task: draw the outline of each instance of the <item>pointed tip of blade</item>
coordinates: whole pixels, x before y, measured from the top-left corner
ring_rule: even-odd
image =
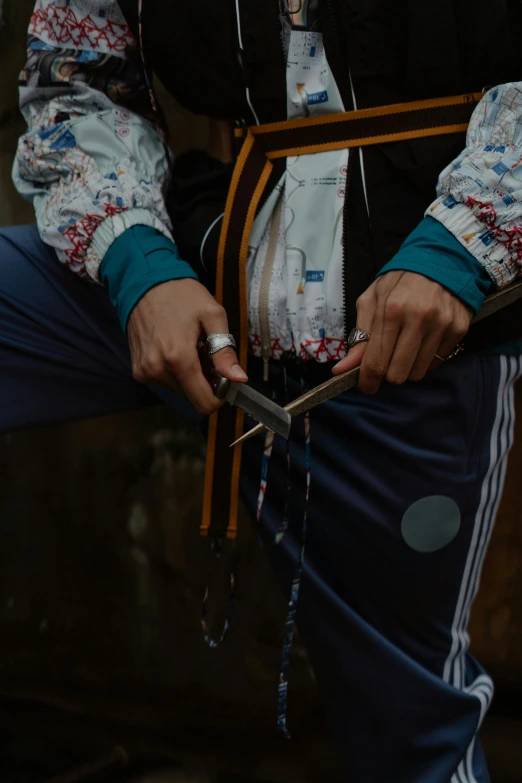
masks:
[[[266,430],[265,425],[259,424],[250,430],[246,433],[240,438],[230,445],[230,448],[232,448],[239,444],[243,443],[247,441]]]

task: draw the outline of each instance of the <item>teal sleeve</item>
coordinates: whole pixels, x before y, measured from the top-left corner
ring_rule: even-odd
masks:
[[[100,279],[107,286],[110,298],[117,311],[122,329],[126,332],[130,315],[136,304],[152,287],[168,281],[186,278],[199,279],[191,266],[180,258],[175,244],[157,230],[147,226],[135,225],[124,232],[110,247],[100,267]]]
[[[382,275],[393,270],[403,270],[418,273],[441,284],[477,313],[481,308],[487,295],[493,287],[493,282],[480,262],[471,255],[449,230],[436,220],[427,216],[408,237],[397,254],[378,274]]]

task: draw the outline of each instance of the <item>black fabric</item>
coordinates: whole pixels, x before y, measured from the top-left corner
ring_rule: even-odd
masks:
[[[352,106],[350,74],[359,108],[481,91],[486,87],[522,78],[522,4],[516,0],[320,0],[320,14],[327,55],[348,111]],[[261,123],[286,119],[286,84],[279,15],[279,0],[239,0],[244,51],[240,58],[234,0],[211,3],[205,0],[144,0],[144,35],[147,60],[174,97],[193,112],[232,121],[253,120],[245,95],[246,85]],[[364,149],[363,155],[371,228],[369,236],[362,180],[356,168],[348,195],[345,259],[347,328],[353,324],[356,300],[366,284],[395,254],[434,198],[438,175],[465,146],[465,134],[393,143]],[[120,6],[135,32],[137,24],[137,0],[120,0]]]
[[[191,265],[198,275],[200,281],[214,294],[215,289],[217,258],[222,222],[219,218],[224,212],[234,166],[224,164],[209,156],[202,151],[190,151],[176,158],[173,168],[170,187],[167,199],[167,208],[173,223],[173,229],[181,256]],[[277,160],[264,192],[261,206],[280,180],[286,165],[286,160]]]
[[[181,256],[185,260],[195,269],[201,282],[211,291],[215,291],[216,262],[222,221],[218,221],[219,216],[223,214],[233,169],[232,165],[226,165],[210,157],[201,151],[192,151],[179,156],[176,160],[173,168],[170,188],[167,200],[167,208],[173,223],[173,229]]]
[[[471,326],[470,330],[464,341],[467,352],[489,350],[504,346],[513,341],[522,339],[522,300],[518,300],[475,324]]]
[[[242,35],[244,51],[240,56],[235,0],[221,0],[212,3],[207,0],[143,0],[144,45],[149,66],[158,76],[163,84],[180,103],[192,112],[228,120],[244,120],[250,124],[254,119],[246,100],[245,89],[246,83],[250,87],[260,122],[282,119],[286,106],[285,63],[283,53],[279,15],[279,0],[239,0],[242,23]],[[119,0],[119,6],[136,36],[138,0]]]

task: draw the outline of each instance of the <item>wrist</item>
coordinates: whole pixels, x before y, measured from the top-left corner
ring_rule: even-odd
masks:
[[[107,287],[111,301],[116,308],[122,329],[126,333],[130,315],[140,300],[153,288],[169,281],[187,279],[197,280],[197,276],[190,266],[180,258],[175,244],[154,229],[142,226],[134,226],[119,237],[111,246],[102,263],[100,271],[100,278]]]

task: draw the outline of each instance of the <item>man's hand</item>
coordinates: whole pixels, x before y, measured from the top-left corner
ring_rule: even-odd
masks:
[[[358,326],[370,334],[370,342],[355,345],[346,356],[334,369],[334,374],[338,375],[362,364],[359,387],[365,394],[376,394],[384,380],[394,384],[423,380],[428,370],[441,364],[435,355],[446,358],[467,333],[472,317],[472,311],[441,285],[419,274],[400,271],[392,271],[377,279],[359,299],[357,304]]]
[[[203,373],[198,353],[198,344],[202,337],[215,333],[229,333],[227,318],[225,311],[201,284],[191,279],[181,279],[164,283],[153,288],[140,300],[132,312],[128,323],[128,338],[131,352],[133,376],[140,383],[166,386],[183,392],[199,413],[209,415],[223,405],[214,395],[210,386]],[[248,378],[239,365],[236,354],[232,348],[226,348],[213,355],[214,364],[219,373],[233,382],[246,382]]]

